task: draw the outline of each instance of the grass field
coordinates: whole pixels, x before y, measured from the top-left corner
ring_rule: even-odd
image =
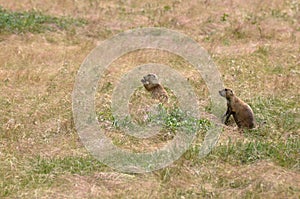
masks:
[[[238,0],[224,1],[190,1],[172,0],[160,1],[116,0],[108,1],[92,0],[86,1],[64,0],[35,0],[13,1],[0,0],[0,169],[0,198],[300,198],[300,15],[300,2],[295,0],[249,1]],[[207,157],[199,159],[198,154],[201,141],[210,123],[206,120],[201,120],[201,129],[189,150],[178,160],[166,168],[149,173],[141,174],[120,173],[96,160],[83,146],[75,129],[72,114],[72,92],[78,69],[85,58],[98,44],[120,32],[139,27],[164,27],[186,34],[207,50],[221,73],[225,85],[232,88],[239,97],[251,105],[260,128],[242,133],[235,129],[234,121],[224,129],[217,145]],[[112,91],[123,73],[138,65],[151,62],[165,64],[176,70],[189,80],[203,109],[209,110],[208,91],[200,75],[183,59],[170,53],[156,50],[140,50],[121,57],[110,65],[99,85],[96,101],[97,116],[116,145],[132,150],[156,148],[171,137],[161,136],[153,140],[143,141],[126,137],[116,127],[109,104]],[[137,98],[132,100],[132,109],[141,96],[145,96],[145,102],[152,103],[148,94],[140,87],[135,94]],[[166,132],[176,127],[177,120],[171,115],[168,120]],[[132,111],[133,115],[139,111]]]

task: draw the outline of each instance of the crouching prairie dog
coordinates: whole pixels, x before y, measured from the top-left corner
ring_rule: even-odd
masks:
[[[250,106],[236,96],[235,95],[231,89],[226,88],[220,91],[219,90],[219,94],[227,100],[227,110],[222,119],[226,125],[231,115],[233,115],[234,119],[236,123],[239,128],[246,128],[251,129],[255,127],[255,123],[254,114]]]
[[[163,103],[167,103],[169,98],[167,93],[166,91],[160,83],[159,83],[157,75],[155,74],[150,73],[142,78],[141,81],[142,82],[144,86],[147,91],[151,92],[152,98],[157,99],[161,102]]]

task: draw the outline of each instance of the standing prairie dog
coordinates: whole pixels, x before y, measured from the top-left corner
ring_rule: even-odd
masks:
[[[141,79],[141,83],[142,82],[144,86],[147,91],[151,92],[152,98],[157,99],[161,102],[164,103],[168,102],[168,95],[166,91],[160,83],[159,83],[157,75],[151,73],[143,77],[143,79]]]
[[[254,114],[250,106],[236,96],[235,95],[231,89],[226,88],[220,91],[219,90],[219,94],[227,100],[227,110],[222,119],[223,120],[225,124],[227,124],[230,116],[233,115],[234,119],[236,123],[239,128],[246,128],[251,129],[255,127],[255,123]],[[225,117],[225,122],[224,120]]]

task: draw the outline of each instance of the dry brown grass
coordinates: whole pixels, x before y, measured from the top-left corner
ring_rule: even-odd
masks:
[[[231,1],[172,1],[124,1],[120,0],[112,1],[36,0],[12,1],[0,0],[0,5],[7,9],[20,11],[34,9],[50,15],[83,18],[89,22],[86,26],[55,32],[14,34],[6,33],[0,34],[0,170],[0,197],[20,198],[298,198],[300,193],[299,156],[295,156],[297,164],[284,167],[271,159],[265,158],[256,161],[238,164],[225,161],[214,152],[210,158],[200,160],[194,155],[185,154],[181,159],[164,169],[150,173],[134,175],[118,173],[107,167],[95,163],[80,141],[73,124],[71,95],[77,71],[87,54],[102,41],[120,32],[133,28],[154,26],[170,28],[186,34],[194,39],[210,53],[223,76],[224,85],[232,88],[243,99],[252,105],[260,123],[266,121],[267,125],[258,131],[258,137],[240,133],[233,128],[234,124],[226,128],[222,134],[219,144],[227,144],[229,140],[247,142],[253,140],[270,140],[274,143],[289,138],[299,139],[300,63],[300,9],[300,2],[276,0],[270,2],[237,0]],[[110,96],[113,88],[123,74],[138,65],[151,62],[166,64],[177,70],[189,80],[194,89],[203,110],[209,106],[208,92],[200,76],[182,59],[169,53],[153,50],[146,50],[131,53],[116,60],[106,72],[104,80],[99,83],[99,90],[96,100],[98,112],[109,111]],[[162,144],[155,142],[144,142],[132,147],[151,149],[153,143]],[[89,162],[96,167],[88,166],[84,162]],[[36,171],[49,168],[53,168],[49,171]],[[72,167],[81,169],[72,171]],[[141,90],[140,95],[146,93]]]

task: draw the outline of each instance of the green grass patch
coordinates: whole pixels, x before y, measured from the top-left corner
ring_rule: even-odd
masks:
[[[75,19],[67,17],[57,17],[46,15],[38,11],[30,11],[16,12],[10,11],[5,9],[0,6],[0,33],[5,33],[5,32],[18,34],[28,32],[37,33],[41,33],[46,31],[69,30],[73,26],[81,26],[87,23],[84,19]]]
[[[266,141],[251,141],[247,143],[244,143],[240,141],[233,143],[230,141],[226,144],[216,147],[213,151],[211,157],[214,157],[230,163],[234,165],[254,163],[253,162],[258,161],[256,160],[269,159],[281,166],[286,168],[290,168],[298,170],[300,169],[300,158],[299,154],[300,144],[300,139],[289,139],[285,141],[274,142]]]
[[[296,110],[300,108],[298,104],[297,98],[284,100],[284,99],[274,97],[264,98],[258,97],[253,100],[252,106],[253,110],[256,114],[256,119],[258,123],[261,127],[259,130],[261,132],[266,131],[264,133],[270,137],[276,136],[276,134],[272,133],[271,129],[276,129],[278,137],[282,135],[282,133],[288,132],[292,133],[297,131],[300,127],[300,124],[296,121],[300,114]]]
[[[138,125],[145,126],[149,124],[161,125],[164,129],[168,130],[174,133],[178,130],[184,130],[191,133],[195,132],[199,130],[208,130],[208,129],[211,125],[212,124],[208,121],[210,120],[202,119],[198,119],[191,116],[186,112],[177,107],[170,108],[170,109],[166,108],[161,104],[159,104],[157,112],[153,114],[151,113],[148,114],[148,119],[143,123]],[[129,126],[133,124],[129,121],[127,117],[124,121],[118,121],[114,119],[113,124],[118,124],[118,125],[114,127],[120,127],[120,125],[127,126],[125,125]]]
[[[91,156],[85,157],[70,157],[72,156],[57,158],[45,158],[39,156],[27,160],[28,164],[18,165],[20,166],[15,172],[14,170],[14,175],[10,175],[7,173],[0,173],[0,177],[2,177],[5,181],[0,181],[0,197],[6,197],[16,193],[19,190],[24,190],[28,189],[30,190],[43,187],[48,187],[52,186],[57,177],[66,174],[72,174],[87,175],[94,172],[101,171],[105,170],[107,167],[103,164],[98,161]]]
[[[28,172],[35,174],[56,174],[63,173],[80,174],[80,175],[101,170],[106,167],[106,166],[92,157],[75,157],[53,158],[49,159],[41,158],[39,155],[38,157],[32,160],[31,170]]]

